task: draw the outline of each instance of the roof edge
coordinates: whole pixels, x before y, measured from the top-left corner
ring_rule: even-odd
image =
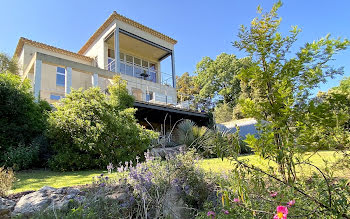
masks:
[[[78,54],[82,54],[86,52],[87,50],[102,32],[116,19],[120,21],[124,22],[151,34],[165,41],[175,45],[177,42],[176,40],[159,32],[144,25],[126,17],[117,13],[118,12],[114,11],[113,12],[109,17],[95,32],[82,47],[78,52]]]
[[[77,58],[83,60],[91,62],[94,60],[90,57],[63,49],[46,44],[28,39],[23,37],[20,37],[14,55],[14,57],[19,57],[21,52],[23,49],[24,44],[27,44],[35,47],[45,49],[54,52],[69,56]]]

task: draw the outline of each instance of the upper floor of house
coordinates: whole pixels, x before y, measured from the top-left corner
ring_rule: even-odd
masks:
[[[163,34],[119,14],[114,11],[110,16],[96,31],[87,41],[78,52],[73,52],[42,43],[23,38],[19,40],[15,53],[21,67],[20,74],[25,78],[31,79],[34,90],[34,95],[38,98],[43,98],[53,103],[70,92],[71,88],[81,88],[85,89],[92,86],[98,86],[105,90],[111,82],[112,77],[117,74],[127,81],[127,86],[131,94],[135,96],[136,100],[175,105],[177,104],[176,94],[175,65],[174,46],[177,41]],[[170,66],[167,66],[167,73],[162,70],[163,66],[162,60],[170,59]]]

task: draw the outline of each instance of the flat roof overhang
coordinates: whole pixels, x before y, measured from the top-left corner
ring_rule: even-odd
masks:
[[[145,57],[152,58],[152,60],[156,60],[160,62],[172,54],[172,50],[170,49],[162,46],[150,41],[138,36],[121,29],[119,29],[119,42],[120,50],[127,51],[140,56]],[[114,48],[114,38],[114,32],[113,32],[108,36],[106,37],[105,41],[107,44],[109,48]]]
[[[145,122],[145,118],[152,123],[163,123],[166,115],[168,114],[168,119],[171,119],[173,125],[177,121],[181,119],[189,119],[196,123],[199,126],[209,126],[209,115],[204,112],[198,112],[191,110],[182,109],[171,106],[164,105],[152,103],[141,101],[134,101],[134,107],[138,109],[136,112],[135,117],[141,122]]]

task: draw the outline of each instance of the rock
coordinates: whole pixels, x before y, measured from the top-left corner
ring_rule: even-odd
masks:
[[[171,187],[165,195],[163,206],[163,214],[167,217],[174,219],[181,219],[190,218],[190,213],[185,203],[181,197],[180,196],[175,187]]]
[[[152,148],[150,151],[150,155],[154,157],[158,157],[165,158],[168,156],[173,156],[179,154],[185,147],[185,145],[182,145],[174,147],[158,148]]]
[[[107,198],[115,200],[121,202],[125,202],[130,198],[128,194],[125,192],[115,192],[115,193],[108,195],[107,194]]]
[[[10,217],[10,213],[11,213],[15,206],[16,202],[12,201],[12,200],[0,197],[0,218],[8,218]]]
[[[21,215],[25,216],[29,216],[39,211],[55,208],[56,209],[60,209],[64,207],[68,204],[70,200],[74,200],[80,202],[84,199],[79,195],[81,190],[74,188],[63,188],[57,189],[50,187],[46,186],[35,192],[22,196],[15,206],[13,213],[12,211],[12,216]]]

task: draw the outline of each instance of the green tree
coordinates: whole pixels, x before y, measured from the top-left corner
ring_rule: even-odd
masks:
[[[250,62],[249,58],[245,58],[239,59],[234,55],[223,53],[218,55],[215,60],[208,57],[204,57],[196,66],[196,72],[197,76],[195,81],[201,88],[199,93],[199,97],[207,99],[213,102],[214,105],[217,102],[224,102],[228,104],[232,107],[236,105],[241,91],[240,85],[240,81],[237,77],[242,68],[249,66]]]
[[[250,97],[240,100],[241,107],[246,115],[257,119],[260,136],[256,137],[252,135],[248,136],[246,141],[255,152],[264,158],[272,160],[278,164],[281,175],[286,182],[293,182],[295,178],[295,162],[294,158],[297,152],[301,152],[311,148],[317,148],[321,143],[319,139],[311,137],[323,131],[314,126],[319,126],[320,120],[317,115],[318,111],[310,105],[310,98],[311,90],[317,87],[321,82],[325,82],[328,77],[344,73],[342,68],[337,69],[329,66],[328,62],[333,59],[334,54],[349,47],[349,40],[331,39],[329,35],[311,43],[306,43],[294,56],[290,54],[292,45],[296,40],[300,31],[296,26],[291,29],[289,36],[283,36],[278,31],[281,20],[276,13],[282,4],[279,0],[268,13],[262,14],[262,10],[258,6],[258,12],[261,16],[254,19],[249,28],[242,25],[238,35],[241,40],[234,42],[234,46],[248,54],[252,60],[252,65],[247,68],[242,69],[238,76],[242,83],[250,87]]]
[[[10,57],[3,53],[0,53],[0,73],[2,73],[9,72],[14,74],[18,74],[19,69],[17,60],[16,58],[12,58],[12,60]]]
[[[126,161],[134,160],[136,156],[142,156],[144,151],[148,148],[152,139],[156,137],[156,133],[152,131],[144,129],[136,120],[134,116],[136,109],[132,108],[133,99],[128,93],[125,82],[120,80],[118,76],[114,81],[113,85],[109,87],[110,96],[103,94],[99,88],[92,88],[85,90],[72,90],[72,92],[55,105],[57,109],[51,113],[49,119],[49,128],[48,133],[55,154],[50,161],[50,167],[59,170],[71,170],[95,168],[105,168],[110,161],[115,164]]]
[[[20,156],[21,152],[27,151],[23,153],[31,157],[28,152],[38,153],[32,150],[31,145],[34,139],[42,134],[47,126],[46,123],[47,114],[46,112],[50,110],[50,107],[46,101],[35,102],[33,94],[32,96],[30,81],[26,79],[22,81],[22,79],[18,76],[8,72],[6,73],[0,74],[0,149],[0,166],[4,165],[9,166],[17,165],[20,168],[25,168],[31,165],[31,159],[27,159],[23,156]],[[22,162],[22,166],[18,164]],[[24,161],[27,164],[23,164]]]
[[[183,73],[180,77],[176,76],[176,83],[177,95],[178,101],[194,100],[193,99],[193,97],[199,94],[200,89],[199,85],[195,83],[195,76],[190,76],[188,72]]]
[[[223,103],[221,104],[217,104],[215,108],[214,109],[214,115],[216,123],[222,123],[230,121],[233,119],[233,109],[229,104]]]

